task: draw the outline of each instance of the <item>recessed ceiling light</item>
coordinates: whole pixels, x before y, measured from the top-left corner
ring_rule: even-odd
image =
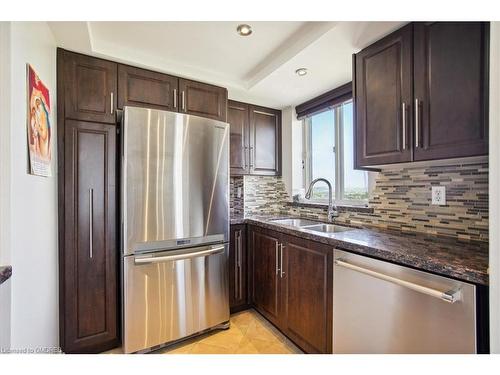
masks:
[[[308,72],[307,68],[300,68],[295,71],[295,73],[299,76],[305,76]]]
[[[246,24],[241,24],[237,26],[237,33],[241,36],[248,36],[252,34],[252,29],[250,25]]]

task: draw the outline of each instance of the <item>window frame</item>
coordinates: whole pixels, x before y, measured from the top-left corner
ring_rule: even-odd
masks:
[[[306,117],[302,119],[303,127],[303,155],[302,159],[303,179],[303,184],[306,192],[312,180],[312,162],[311,151],[312,147],[311,132],[311,120],[314,115],[327,111],[334,111],[335,142],[334,147],[335,159],[334,204],[342,206],[361,206],[366,207],[368,203],[368,198],[364,200],[344,199],[344,192],[345,185],[344,180],[345,175],[344,164],[344,128],[343,123],[344,119],[343,112],[343,105],[353,102],[352,98],[343,101],[322,111]],[[305,201],[318,204],[328,204],[328,199],[311,199]],[[371,179],[368,171],[364,171],[367,173],[368,184],[367,189],[369,194],[371,190],[370,185]]]

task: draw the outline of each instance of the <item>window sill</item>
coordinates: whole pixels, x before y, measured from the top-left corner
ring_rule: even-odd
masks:
[[[352,212],[369,213],[373,213],[374,209],[365,205],[357,205],[337,204],[336,207],[339,212]],[[298,207],[316,208],[321,209],[327,209],[328,205],[327,203],[312,203],[300,201],[301,202],[287,202],[287,206]]]

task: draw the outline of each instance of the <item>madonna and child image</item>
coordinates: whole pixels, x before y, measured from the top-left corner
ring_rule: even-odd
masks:
[[[40,79],[32,67],[28,64],[28,141],[29,151],[30,173],[42,176],[50,176],[51,172],[51,136],[50,113],[50,98],[49,91]]]

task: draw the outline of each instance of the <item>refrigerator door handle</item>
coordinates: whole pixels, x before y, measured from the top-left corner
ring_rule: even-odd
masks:
[[[335,265],[355,271],[386,281],[405,287],[410,289],[442,300],[449,303],[453,303],[459,301],[461,296],[460,290],[442,291],[431,288],[418,284],[407,281],[394,277],[346,262],[340,259],[334,261]]]
[[[225,245],[221,245],[223,246],[211,247],[209,249],[201,250],[196,250],[191,252],[179,254],[171,255],[159,256],[135,257],[133,262],[137,265],[165,262],[175,261],[189,259],[200,257],[204,257],[221,253],[225,251]]]

